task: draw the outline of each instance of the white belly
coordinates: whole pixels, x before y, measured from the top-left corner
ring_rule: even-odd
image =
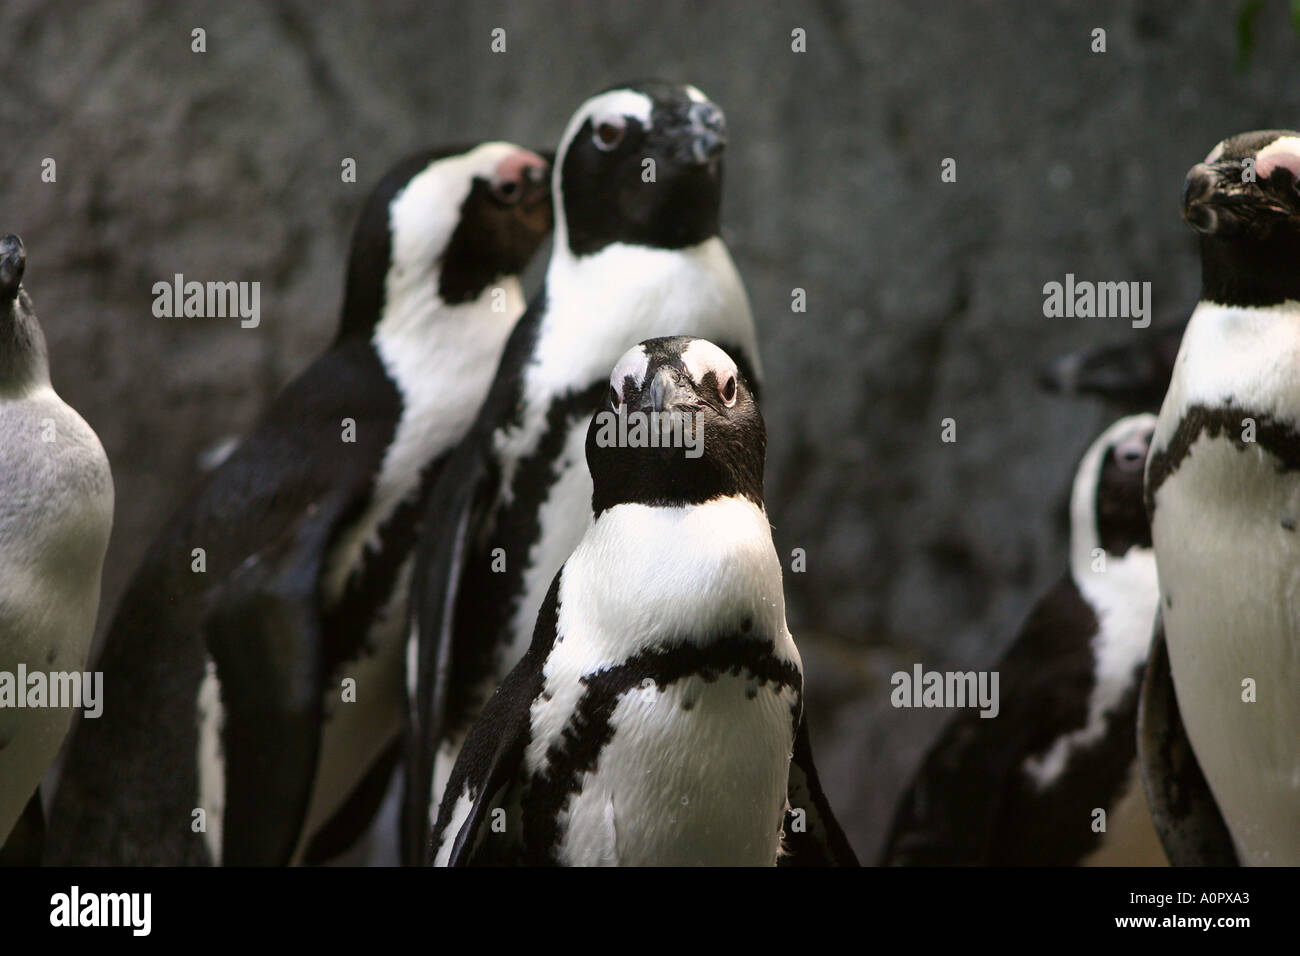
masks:
[[[1242,863],[1300,865],[1300,532],[1284,528],[1300,521],[1300,476],[1277,473],[1274,459],[1256,446],[1239,451],[1227,442],[1200,437],[1182,466],[1159,490],[1153,532],[1159,564],[1163,611],[1173,679],[1188,736],[1226,821]],[[1243,702],[1244,680],[1254,680],[1256,702]]]
[[[16,678],[20,662],[28,673],[74,672],[85,668],[98,610],[102,565],[111,528],[114,501],[112,480],[102,448],[90,427],[48,388],[37,389],[21,400],[0,400],[0,659],[0,669]],[[74,713],[72,708],[47,706],[35,708],[0,708],[0,845],[5,839],[60,747]]]
[[[611,718],[615,736],[600,754],[597,772],[586,774],[581,792],[570,800],[558,855],[570,865],[735,865],[770,866],[776,862],[784,811],[793,734],[791,707],[796,692],[790,687],[777,694],[770,684],[759,688],[753,700],[745,692],[756,685],[746,677],[726,675],[709,684],[696,676],[670,685],[661,693],[654,684],[624,694]],[[695,702],[689,711],[681,705]]]

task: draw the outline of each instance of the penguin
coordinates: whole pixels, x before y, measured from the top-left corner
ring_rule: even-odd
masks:
[[[97,435],[75,410],[63,403],[51,385],[47,345],[23,279],[27,250],[18,235],[0,237],[0,443],[0,843],[3,862],[38,864],[44,823],[38,791],[43,774],[57,757],[74,712],[48,698],[45,706],[27,707],[34,673],[42,675],[48,688],[53,686],[52,674],[84,673],[98,612],[102,567],[112,527],[114,488],[109,462]]]
[[[721,349],[705,339],[682,336],[646,340],[622,355],[606,383],[607,395],[586,431],[585,454],[592,481],[592,524],[549,585],[528,650],[483,709],[451,773],[429,846],[435,865],[856,865],[856,860],[825,799],[812,763],[803,711],[801,660],[785,620],[781,570],[763,501],[765,423],[740,367]],[[620,418],[629,424],[623,438],[610,426]],[[636,418],[648,426],[638,441]]]
[[[1142,330],[1140,335],[1126,341],[1082,348],[1055,358],[1040,369],[1039,384],[1048,391],[1068,395],[1090,395],[1105,399],[1126,410],[1137,412],[1158,412],[1173,373],[1174,363],[1186,324],[1182,321],[1165,323]]]
[[[483,703],[525,651],[550,580],[590,525],[591,480],[582,457],[588,419],[607,386],[608,371],[629,347],[649,337],[677,334],[701,335],[729,351],[755,389],[761,369],[747,294],[718,230],[727,124],[723,112],[694,87],[654,81],[630,84],[597,94],[578,107],[562,136],[552,174],[556,229],[542,289],[512,334],[488,398],[469,436],[449,462],[431,494],[412,584],[410,732],[403,820],[403,861],[418,865],[456,752]]]
[[[931,750],[898,807],[881,861],[882,865],[1164,865],[1166,861],[1145,803],[1137,762],[1135,726],[1139,692],[1157,600],[1156,568],[1143,502],[1143,469],[1156,418],[1150,413],[1115,421],[1092,443],[1078,467],[1072,491],[1069,571],[1036,605],[996,669],[1000,676],[1001,708],[997,716],[985,720],[977,710],[962,710]]]
[[[422,495],[476,415],[510,332],[525,306],[518,276],[551,228],[547,161],[513,144],[492,142],[423,152],[396,165],[370,193],[352,236],[340,326],[330,348],[280,393],[244,440],[213,470],[157,537],[125,593],[106,638],[101,664],[112,703],[98,722],[84,722],[74,736],[51,820],[49,861],[72,864],[314,864],[334,858],[351,846],[372,819],[398,759],[404,704],[405,605]]]
[[[1170,858],[1176,864],[1300,865],[1300,659],[1296,626],[1300,615],[1300,269],[1300,132],[1265,129],[1226,138],[1186,174],[1181,214],[1200,237],[1202,291],[1181,343],[1169,389],[1161,408],[1146,477],[1146,500],[1159,572],[1160,604],[1142,699],[1139,743],[1152,810]]]

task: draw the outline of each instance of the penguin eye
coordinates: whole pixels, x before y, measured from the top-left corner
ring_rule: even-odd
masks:
[[[735,404],[737,396],[737,386],[735,376],[729,376],[726,382],[720,390],[720,394],[724,403],[728,408]]]
[[[612,384],[609,391],[609,400],[612,407],[617,409],[621,403],[621,398],[618,391]]]
[[[622,141],[625,131],[625,126],[621,121],[607,120],[598,124],[593,135],[593,140],[598,149],[609,151],[615,148]]]

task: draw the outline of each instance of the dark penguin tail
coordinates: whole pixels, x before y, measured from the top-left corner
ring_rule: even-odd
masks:
[[[21,238],[16,235],[10,234],[0,238],[0,303],[6,304],[13,301],[17,296],[25,268],[25,248]]]

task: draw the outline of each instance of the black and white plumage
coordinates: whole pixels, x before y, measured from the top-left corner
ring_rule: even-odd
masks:
[[[22,279],[26,263],[25,247],[16,235],[0,237],[0,672],[7,674],[13,692],[26,698],[29,687],[19,683],[20,674],[84,671],[98,610],[102,566],[112,526],[114,491],[109,463],[97,435],[77,412],[63,402],[51,386],[46,342]],[[0,848],[13,837],[0,861],[29,863],[39,861],[42,820],[37,792],[42,776],[58,753],[74,712],[67,706],[18,707],[16,698],[0,704]]]
[[[764,423],[742,373],[722,349],[700,338],[675,337],[645,341],[624,355],[607,381],[608,396],[590,423],[585,448],[593,483],[593,523],[549,586],[529,649],[482,711],[453,769],[431,842],[431,860],[437,864],[676,865],[852,864],[856,861],[821,792],[802,723],[802,664],[785,622],[781,570],[763,504]],[[601,441],[602,416],[666,414],[686,417],[686,434],[703,437],[702,455],[693,458],[681,447],[643,447]]]
[[[1120,419],[1093,442],[1077,470],[1071,501],[1071,553],[1068,573],[1035,607],[999,664],[1000,712],[986,719],[976,710],[962,711],[933,747],[898,808],[881,863],[897,865],[1157,865],[1165,862],[1142,792],[1135,741],[1138,696],[1157,599],[1156,569],[1143,502],[1143,469],[1156,417],[1146,414]],[[1096,809],[1105,810],[1105,830],[1098,833]]]
[[[543,288],[513,333],[488,399],[468,439],[450,460],[431,497],[413,583],[411,747],[404,812],[404,859],[415,864],[422,858],[430,823],[461,741],[484,702],[527,647],[549,583],[589,526],[592,485],[582,454],[591,411],[606,390],[609,369],[630,346],[649,337],[687,333],[712,339],[732,354],[751,383],[759,371],[756,337],[746,293],[719,232],[725,122],[721,111],[693,87],[647,82],[608,91],[586,101],[571,118],[557,151],[552,181],[557,230]]]
[[[250,433],[167,524],[130,583],[107,637],[101,665],[112,704],[76,732],[52,818],[50,860],[63,863],[274,864],[323,861],[346,848],[370,822],[396,761],[404,709],[405,606],[422,497],[450,450],[463,437],[485,395],[505,342],[524,305],[518,277],[551,225],[546,161],[512,144],[496,142],[423,153],[396,166],[371,193],[352,238],[340,331],[329,349],[281,393]],[[196,574],[194,548],[204,548],[205,571]],[[343,680],[354,680],[354,701],[344,700]],[[195,809],[204,810],[202,832],[197,832]]]
[[[1161,622],[1156,633],[1144,696],[1140,742],[1154,814],[1174,863],[1300,864],[1300,547],[1300,178],[1300,132],[1270,130],[1242,134],[1225,140],[1187,174],[1182,213],[1201,239],[1202,293],[1183,338],[1147,468],[1147,500],[1159,569]],[[1250,680],[1257,699],[1248,702]]]

